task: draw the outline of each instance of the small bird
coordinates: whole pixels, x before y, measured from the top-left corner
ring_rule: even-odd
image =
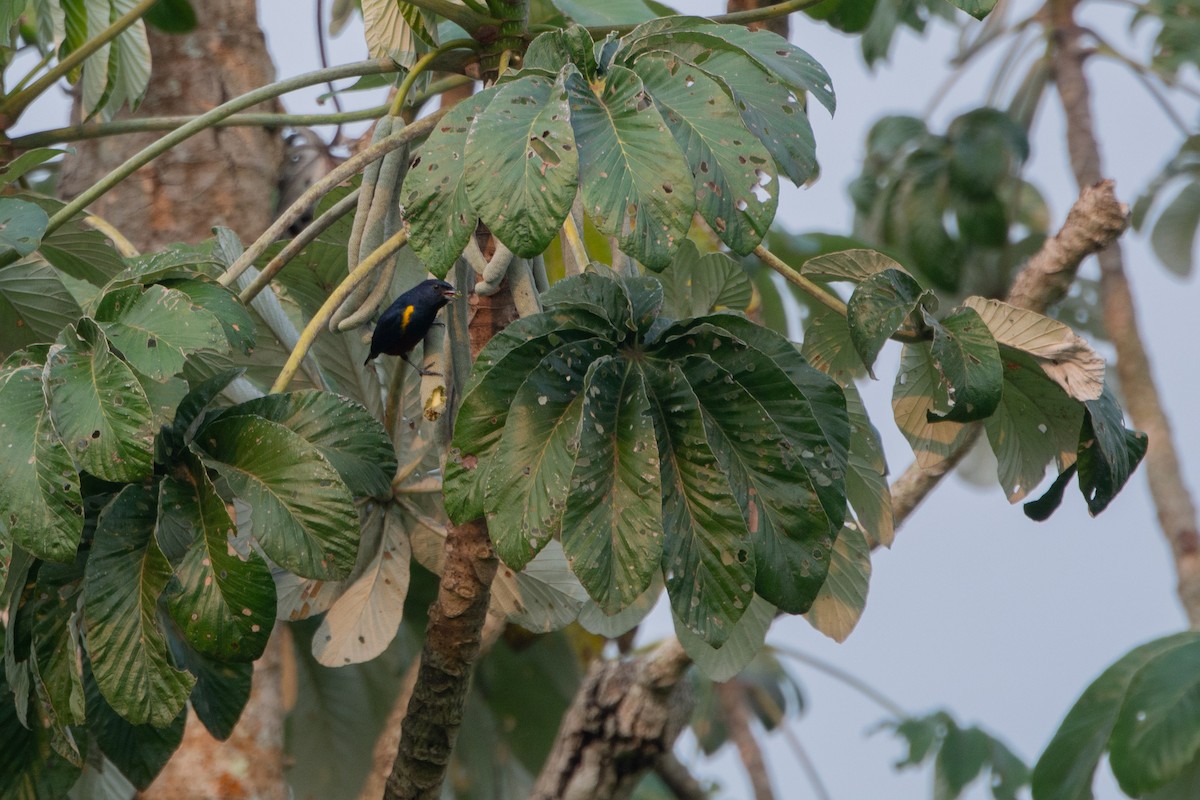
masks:
[[[381,353],[401,357],[422,375],[437,375],[438,373],[427,371],[409,360],[409,355],[418,343],[422,341],[434,323],[438,310],[460,295],[448,282],[435,279],[428,279],[401,294],[381,315],[372,336],[370,353],[364,362],[364,366]]]

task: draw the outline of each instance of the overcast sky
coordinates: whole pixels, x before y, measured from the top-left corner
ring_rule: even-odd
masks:
[[[995,488],[979,489],[955,478],[944,483],[899,532],[893,549],[876,554],[867,610],[857,630],[841,646],[823,637],[798,618],[776,622],[768,641],[813,653],[866,681],[915,714],[945,706],[961,723],[976,723],[1001,736],[1029,763],[1037,757],[1080,692],[1108,664],[1142,641],[1180,630],[1186,624],[1175,595],[1173,564],[1157,526],[1142,470],[1102,516],[1090,520],[1075,488],[1049,523],[1033,524]],[[812,112],[823,176],[812,188],[784,191],[778,221],[791,230],[847,232],[853,214],[844,189],[857,170],[868,125],[885,113],[921,114],[947,71],[957,32],[940,23],[924,38],[903,32],[895,45],[891,63],[869,73],[859,57],[858,42],[796,14],[791,37],[828,69],[839,99],[836,120],[816,106]],[[805,666],[793,667],[805,689],[809,712],[792,727],[836,800],[930,798],[930,771],[897,773],[890,766],[903,753],[899,742],[884,734],[865,735],[884,713],[856,693]],[[1195,412],[1196,360],[1187,321],[1195,316],[1196,282],[1176,280],[1154,261],[1143,236],[1130,232],[1123,240],[1143,332],[1191,488],[1200,472],[1200,423]],[[1106,175],[1115,178],[1120,199],[1130,203],[1179,144],[1179,135],[1135,80],[1109,62],[1089,67]],[[1056,230],[1077,194],[1066,161],[1062,118],[1055,94],[1048,93],[1037,122],[1027,175],[1046,195]],[[260,0],[260,14],[281,78],[317,68],[312,1]],[[882,432],[893,476],[910,463],[911,452],[891,421],[889,398],[899,347],[890,344],[877,371],[883,380],[863,387],[870,414]],[[934,129],[979,103],[996,65],[994,56],[966,75],[931,116]],[[779,798],[813,797],[787,743],[778,734],[770,739],[768,756]],[[1126,42],[1129,10],[1122,5],[1092,0],[1086,20],[1115,41]],[[729,755],[696,767],[698,774],[721,779],[730,798],[750,795],[735,759]],[[65,104],[58,96],[32,109],[17,132],[64,124]],[[332,63],[365,58],[360,26],[352,26],[330,44]],[[292,112],[315,110],[315,88],[283,99]],[[723,10],[719,2],[684,0],[673,5],[682,12],[707,14]],[[1123,797],[1103,766],[1095,788],[1098,800]],[[647,626],[647,637],[670,631],[669,618],[661,614]],[[1125,50],[1140,57],[1148,50],[1148,25],[1138,43]],[[1195,103],[1184,107],[1184,119],[1196,123]],[[696,750],[684,740],[680,755],[689,760]],[[350,97],[350,104],[367,105],[380,100]],[[980,786],[969,797],[989,796]]]

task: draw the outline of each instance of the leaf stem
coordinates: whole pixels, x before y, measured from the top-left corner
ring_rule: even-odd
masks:
[[[584,270],[590,262],[588,255],[579,230],[575,222],[573,214],[568,214],[563,224],[563,233],[566,239],[580,271]]]
[[[49,48],[41,59],[11,88],[10,95],[16,94],[25,88],[38,72],[47,66],[53,58],[55,50]]]
[[[499,21],[489,16],[481,14],[471,8],[458,5],[450,0],[409,0],[410,4],[424,10],[429,11],[455,23],[469,33],[473,33],[486,24],[498,24]]]
[[[282,369],[270,390],[271,394],[285,391],[313,344],[320,330],[325,327],[335,311],[353,291],[378,265],[401,249],[407,243],[407,230],[401,229],[391,236],[361,262],[333,291],[305,327]]]
[[[794,285],[834,312],[843,317],[847,316],[847,305],[830,292],[796,270],[773,254],[760,244],[753,250],[754,254],[768,266]]]
[[[230,286],[266,249],[274,241],[282,236],[292,224],[302,216],[305,210],[331,189],[350,177],[367,165],[416,138],[429,132],[449,109],[445,107],[378,141],[340,164],[303,192],[238,258],[218,280],[221,285]]]
[[[787,1],[759,8],[711,16],[710,20],[717,23],[745,25],[787,15],[796,11],[801,11],[819,4],[825,0],[785,0]],[[602,37],[610,32],[615,32],[619,35],[627,34],[635,28],[635,24],[592,26],[585,28],[594,38],[598,35]]]
[[[396,117],[401,115],[408,95],[416,79],[429,68],[430,64],[437,58],[445,53],[455,49],[478,49],[479,43],[472,39],[465,39],[459,38],[442,44],[422,56],[407,73],[399,87],[388,112],[390,116]]]
[[[898,720],[908,719],[911,715],[899,705],[867,683],[833,664],[798,650],[778,645],[770,645],[771,650],[805,664],[821,672],[857,691],[878,705]]]
[[[382,74],[396,69],[388,59],[376,59],[307,73],[253,90],[218,106],[139,151],[61,209],[50,220],[45,235],[49,235],[74,216],[137,170],[174,146],[241,110],[297,89],[325,82],[332,79],[369,74]]]
[[[29,104],[60,79],[82,64],[86,59],[137,22],[158,0],[142,0],[140,2],[94,37],[89,39],[63,59],[32,84],[10,96],[0,103],[0,114],[9,115],[9,125],[20,115]]]
[[[239,293],[239,300],[246,305],[265,288],[281,270],[313,240],[356,206],[360,190],[355,189],[324,212],[285,245],[283,249],[270,260],[253,282]]]

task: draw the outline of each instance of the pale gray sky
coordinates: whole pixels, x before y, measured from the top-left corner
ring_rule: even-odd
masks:
[[[1139,472],[1105,513],[1091,520],[1075,488],[1049,523],[1033,524],[995,488],[977,489],[957,479],[945,482],[899,533],[893,549],[876,554],[867,610],[857,630],[840,646],[796,618],[777,622],[768,640],[812,653],[858,676],[916,714],[945,706],[964,724],[977,723],[1002,737],[1028,762],[1036,758],[1079,693],[1103,668],[1136,644],[1186,626],[1174,593],[1173,568],[1149,499],[1144,472]],[[778,219],[791,230],[847,231],[852,213],[844,188],[859,166],[866,129],[883,113],[921,113],[945,75],[957,33],[940,23],[924,38],[903,32],[894,47],[892,61],[869,74],[859,56],[858,42],[797,14],[791,37],[826,67],[837,90],[839,110],[833,121],[817,106],[812,113],[823,177],[810,189],[784,191]],[[793,727],[835,800],[916,799],[931,797],[930,771],[895,773],[890,764],[903,753],[899,742],[884,734],[864,735],[884,714],[862,697],[811,669],[794,665],[810,708]],[[1196,362],[1188,324],[1199,298],[1195,281],[1179,281],[1155,262],[1143,237],[1130,232],[1123,241],[1143,330],[1191,488],[1197,486],[1200,422],[1195,414]],[[1128,73],[1108,62],[1091,65],[1095,115],[1107,171],[1123,200],[1130,203],[1179,143],[1179,135]],[[1038,118],[1028,176],[1046,194],[1056,229],[1077,194],[1066,161],[1061,112],[1051,91]],[[260,0],[260,14],[281,78],[317,67],[312,2]],[[912,453],[891,422],[889,398],[897,351],[890,345],[877,372],[883,380],[864,387],[868,411],[882,432],[893,476],[908,464]],[[994,56],[969,73],[933,114],[934,129],[979,102],[996,63]],[[769,739],[768,756],[779,798],[814,797],[782,736]],[[1130,10],[1116,3],[1091,2],[1086,19],[1117,41],[1125,41]],[[696,766],[697,774],[721,779],[730,798],[750,795],[734,756]],[[17,132],[63,124],[66,106],[58,96],[35,106]],[[360,26],[352,26],[330,44],[333,64],[365,58]],[[682,0],[673,5],[683,13],[717,13],[724,4],[710,0]],[[318,88],[284,98],[290,111],[314,110]],[[1104,766],[1095,787],[1098,800],[1122,798]],[[646,626],[646,638],[670,632],[670,620],[663,614]],[[1199,118],[1194,102],[1182,114],[1193,123]],[[1130,53],[1147,53],[1145,32]],[[348,102],[364,106],[380,100],[350,96]],[[685,740],[680,751],[686,759],[695,752]],[[980,786],[969,797],[989,796]]]

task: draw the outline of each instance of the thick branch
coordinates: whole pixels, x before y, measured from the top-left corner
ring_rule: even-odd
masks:
[[[775,795],[771,783],[762,751],[751,727],[751,716],[744,686],[735,680],[717,684],[715,688],[730,736],[738,751],[751,783],[755,800],[774,800]]]
[[[670,748],[689,717],[692,699],[682,678],[691,662],[677,640],[666,640],[648,656],[613,662],[596,662],[585,679],[563,721],[559,734],[534,788],[531,800],[590,800],[595,797],[616,800],[629,796],[647,770],[655,767]]]
[[[1145,460],[1146,472],[1160,527],[1173,552],[1178,578],[1178,593],[1193,628],[1200,627],[1200,538],[1197,534],[1196,510],[1184,480],[1168,420],[1160,400],[1150,363],[1139,330],[1132,294],[1124,270],[1123,253],[1118,245],[1113,245],[1099,253],[1104,324],[1117,351],[1116,370],[1126,408],[1134,426],[1148,434],[1149,444]],[[1077,181],[1082,188],[1097,183],[1102,173],[1102,163],[1090,109],[1090,89],[1082,67],[1086,54],[1080,42],[1081,31],[1074,21],[1075,0],[1051,0],[1049,7],[1056,45],[1053,60],[1055,80],[1065,113],[1070,161]]]
[[[446,559],[437,597],[431,607],[417,680],[405,717],[398,753],[384,792],[385,800],[426,798],[432,800],[438,797],[462,719],[472,669],[480,651],[482,627],[486,618],[491,586],[498,565],[485,522],[482,518],[449,528],[445,545]]]
[[[1100,251],[1115,241],[1128,225],[1128,208],[1115,198],[1112,181],[1099,181],[1094,185],[1085,187],[1071,209],[1062,227],[1025,265],[1015,279],[1007,299],[1013,305],[1040,313],[1065,295],[1083,259]],[[918,505],[963,458],[979,437],[981,429],[977,424],[955,451],[932,470],[923,470],[914,461],[891,485],[894,524],[897,529]]]

